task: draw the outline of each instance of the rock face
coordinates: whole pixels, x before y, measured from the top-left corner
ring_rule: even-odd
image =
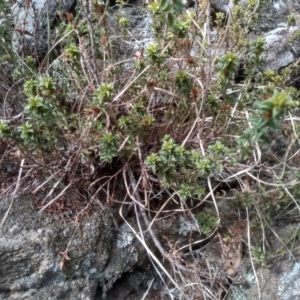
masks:
[[[289,300],[300,299],[299,277],[300,273],[300,264],[293,260],[281,259],[267,268],[259,268],[256,270],[259,277],[259,283],[261,291],[261,299],[268,300]],[[237,299],[236,295],[240,294],[244,296],[244,299],[257,299],[258,295],[258,287],[254,282],[250,289],[246,290],[243,289],[238,291],[236,290],[233,297],[229,299],[232,300]]]
[[[300,299],[299,277],[300,271],[300,266],[299,262],[300,254],[299,247],[297,247],[291,252],[284,255],[282,253],[286,252],[285,246],[276,238],[270,234],[271,239],[269,240],[274,248],[279,252],[282,251],[281,253],[273,256],[266,260],[266,265],[262,266],[258,263],[254,261],[255,265],[255,270],[258,282],[256,280],[249,259],[246,260],[242,269],[242,273],[246,284],[242,285],[237,285],[232,288],[232,292],[228,298],[230,300],[242,299],[246,300],[255,299],[259,299],[268,300],[289,300]],[[298,230],[299,226],[294,224],[285,224],[283,223],[273,228],[280,237],[290,236],[292,231]]]
[[[254,35],[264,37],[268,48],[266,60],[267,65],[266,68],[276,70],[287,66],[296,60],[300,55],[300,46],[298,34],[300,18],[300,13],[299,4],[292,0],[288,0],[284,1],[277,1],[273,3],[270,3],[265,7],[254,31]],[[295,14],[295,23],[291,24],[288,24],[288,15]]]
[[[39,216],[31,206],[31,200],[17,199],[14,203],[0,233],[0,299],[94,299],[99,281],[105,293],[124,272],[131,271],[134,265],[141,266],[144,262],[146,257],[141,248],[133,239],[133,235],[125,225],[121,226],[118,235],[113,220],[112,210],[101,211],[101,208],[79,226],[70,223],[66,224],[59,217],[46,214]],[[1,221],[9,205],[10,200],[2,199],[0,203],[0,215]]]
[[[34,208],[33,210],[30,199],[15,199],[8,216],[0,232],[0,299],[18,300],[23,299],[94,299],[97,291],[97,299],[124,299],[120,295],[126,296],[138,287],[145,278],[145,274],[134,270],[138,269],[143,270],[149,268],[148,254],[140,243],[134,236],[130,228],[124,223],[117,228],[117,222],[114,218],[114,210],[109,208],[104,211],[99,208],[95,207],[95,213],[81,222],[80,226],[72,223],[66,223],[56,215],[52,216],[48,214],[38,215]],[[176,235],[179,231],[169,219],[167,222],[161,221],[155,230],[158,235],[165,233]],[[10,199],[1,199],[0,204],[0,220],[2,220],[10,204]],[[119,298],[115,298],[114,283],[125,273],[126,275],[125,282],[130,281],[124,285],[124,280],[116,284],[120,293]],[[154,245],[150,243],[149,235],[145,235],[145,240],[151,251],[155,251]],[[137,231],[134,219],[127,217],[126,221]],[[150,281],[154,277],[147,274]],[[174,224],[179,223],[174,219]],[[109,290],[108,298],[105,297]]]
[[[1,231],[0,246],[0,299],[93,299],[97,286],[97,278],[104,269],[109,258],[114,236],[114,231],[109,212],[101,215],[96,214],[82,224],[82,234],[77,226],[70,224],[66,225],[56,216],[37,216],[36,211],[31,208],[30,200],[18,199],[14,204],[8,217]],[[9,203],[8,199],[3,199],[0,206],[1,218],[3,217]]]
[[[260,36],[265,38],[268,51],[265,59],[266,63],[265,69],[269,69],[276,70],[287,66],[296,60],[300,55],[299,31],[300,19],[300,7],[298,1],[292,0],[280,0],[276,1],[271,1],[262,8],[262,12],[254,28],[251,28],[249,34],[254,38]],[[230,1],[226,0],[216,0],[212,2],[212,7],[215,12],[220,12],[227,13],[229,9],[229,5]],[[295,24],[288,24],[288,18],[291,14],[295,14]],[[247,0],[241,0],[242,5],[246,6],[249,1]]]
[[[255,28],[252,28],[250,34],[252,37],[261,36],[265,38],[268,49],[266,60],[266,69],[277,69],[287,66],[300,56],[300,47],[299,38],[297,32],[300,20],[300,8],[297,1],[289,0],[270,2],[263,8],[263,12]],[[23,0],[17,2],[12,8],[16,29],[14,37],[15,48],[19,53],[34,54],[38,57],[43,57],[51,46],[50,42],[54,35],[54,28],[62,21],[61,18],[66,12],[74,12],[77,4],[77,0],[70,0],[58,1],[46,0],[30,1],[31,5],[27,9],[26,5],[27,1]],[[137,43],[132,43],[133,47],[131,55],[150,41],[151,37],[147,31],[151,20],[150,16],[140,9],[140,4],[123,8],[123,14],[131,21],[131,29],[132,35],[136,37]],[[229,13],[229,0],[216,0],[212,2],[212,9],[214,13],[218,12]],[[288,24],[288,15],[295,14],[295,24]],[[248,1],[244,0],[242,4],[247,5]]]
[[[24,0],[16,2],[12,8],[12,11],[16,28],[14,38],[15,49],[20,53],[33,54],[40,58],[47,53],[48,49],[52,46],[50,43],[54,33],[54,29],[60,21],[64,13],[74,11],[77,4],[77,0],[65,0],[61,1],[43,0],[30,1]]]

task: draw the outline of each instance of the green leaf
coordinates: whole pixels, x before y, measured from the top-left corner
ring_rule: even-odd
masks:
[[[167,12],[171,12],[172,10],[172,4],[170,0],[161,0],[160,8],[160,12],[167,13]]]

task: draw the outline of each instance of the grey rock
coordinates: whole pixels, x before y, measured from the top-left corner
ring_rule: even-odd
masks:
[[[259,34],[269,32],[281,26],[281,23],[286,23],[287,21],[288,15],[292,12],[289,8],[289,0],[279,0],[268,3],[269,4],[265,5],[261,10],[261,13],[259,19],[257,23],[253,29],[256,35],[261,35]]]
[[[104,271],[100,274],[99,281],[102,292],[101,294],[98,290],[99,299],[103,299],[107,296],[107,300],[114,299],[125,299],[128,294],[139,286],[142,281],[142,274],[136,270],[145,269],[149,266],[149,256],[143,245],[136,238],[132,240],[132,233],[128,225],[123,224],[119,229],[119,233],[115,242],[114,243],[110,253],[110,258]],[[170,222],[158,221],[154,224],[152,228],[158,238],[163,234],[167,234],[174,233],[178,238],[178,229],[174,227],[174,223]],[[142,234],[143,237],[150,250],[154,253],[158,252],[149,234]],[[126,220],[135,231],[139,233],[139,230],[135,220],[126,218]],[[119,291],[119,295],[124,295],[120,298],[116,298],[111,295],[116,295],[115,288]],[[141,226],[144,227],[142,220],[140,220]]]
[[[112,289],[107,293],[106,298],[106,299],[123,300],[128,296],[129,298],[127,299],[131,299],[130,294],[136,290],[140,285],[142,282],[144,276],[142,272],[137,271],[133,271],[135,272],[124,274],[125,275],[122,279],[117,281],[114,285],[113,289]],[[95,300],[100,300],[105,299],[102,295],[98,294],[97,296],[96,294]]]
[[[263,268],[257,268],[256,270],[259,280],[259,287],[256,282],[252,271],[248,271],[246,276],[251,277],[251,280],[247,281],[251,285],[249,288],[240,286],[234,287],[231,296],[227,299],[232,300],[242,300],[259,299],[259,288],[261,294],[261,299],[268,300],[295,300],[300,299],[300,283],[299,279],[300,271],[300,264],[294,260],[282,259],[278,261],[275,261],[267,267]]]
[[[149,257],[143,247],[134,237],[128,226],[123,224],[117,233],[115,228],[113,211],[109,209],[104,211],[99,207],[92,216],[81,223],[80,229],[72,223],[66,223],[57,216],[51,216],[47,214],[38,215],[32,207],[30,199],[16,199],[0,233],[0,299],[94,299],[99,283],[104,295],[125,272],[131,272],[137,267],[143,266]],[[0,199],[0,221],[6,212],[10,203],[10,199]],[[65,260],[63,268],[60,267],[64,252],[68,248],[67,254],[70,260]],[[136,227],[131,219],[131,226]],[[149,243],[149,236],[145,240]],[[154,246],[150,248],[154,250]]]
[[[273,227],[279,238],[272,234],[269,235],[268,242],[270,243],[272,250],[268,249],[269,259],[267,256],[264,267],[254,259],[254,265],[259,285],[257,284],[251,263],[249,258],[245,258],[240,274],[245,284],[232,286],[232,292],[228,298],[230,300],[245,300],[260,299],[267,300],[291,300],[300,299],[300,284],[299,280],[300,270],[299,257],[300,259],[299,242],[295,240],[293,246],[288,245],[288,251],[281,241],[286,242],[292,231],[299,230],[299,224],[288,224],[285,219],[280,223]],[[260,244],[262,242],[255,239],[251,241],[256,245],[256,243]]]
[[[265,38],[267,47],[267,54],[265,58],[266,64],[265,69],[277,70],[285,67],[291,64],[299,57],[300,51],[300,45],[298,41],[299,39],[296,34],[299,27],[300,13],[297,1],[289,0],[281,0],[270,2],[261,9],[260,16],[256,25],[251,30],[250,36],[254,37],[261,36]],[[291,13],[295,14],[296,22],[296,26],[288,26],[288,17]]]
[[[32,206],[29,199],[17,199],[14,203],[7,219],[1,231],[0,244],[0,299],[93,299],[98,283],[95,274],[103,272],[110,255],[110,251],[114,237],[110,211],[101,215],[96,213],[82,224],[82,236],[77,227],[71,224],[66,224],[56,216],[43,215],[38,216]],[[10,201],[3,198],[0,202],[0,218],[2,219],[8,207]],[[61,252],[67,249],[70,260],[66,260],[63,269],[59,268],[62,257]]]
[[[14,16],[14,22],[16,29],[13,39],[14,45],[18,53],[34,54],[38,57],[42,57],[47,53],[51,46],[50,42],[54,35],[54,29],[60,21],[60,17],[66,12],[73,12],[77,4],[77,0],[65,0],[61,1],[45,0],[34,0],[32,1],[22,0],[15,3],[12,8],[13,18]],[[26,3],[30,3],[27,8]]]
[[[228,11],[229,13],[229,2],[231,1],[227,0],[213,0],[211,3],[212,8],[214,11],[215,12],[222,12],[226,14]]]
[[[299,38],[296,34],[300,23],[300,6],[297,0],[279,0],[270,2],[260,9],[260,16],[257,23],[250,30],[249,36],[254,39],[260,36],[266,39],[267,53],[265,59],[266,62],[265,69],[277,70],[285,67],[294,62],[298,58],[300,57],[300,45]],[[219,11],[227,13],[229,9],[229,0],[217,0],[212,2],[212,8],[217,12]],[[296,24],[297,25],[289,27],[287,23],[289,14],[295,14]],[[240,1],[243,6],[247,5],[248,0]]]
[[[266,65],[266,69],[270,69],[277,70],[287,66],[295,61],[299,55],[300,48],[298,44],[297,40],[289,42],[292,33],[296,31],[297,27],[287,28],[286,24],[279,24],[277,28],[263,35],[266,41],[267,49],[268,47],[266,58],[265,57]]]
[[[120,59],[124,59],[133,58],[134,54],[142,49],[147,47],[153,40],[154,36],[154,32],[152,28],[152,21],[149,13],[145,9],[143,4],[143,0],[137,0],[134,6],[125,6],[120,12],[123,17],[129,20],[129,29],[130,35],[124,35],[121,40],[120,38],[116,43],[117,54]],[[117,20],[113,14],[108,21],[110,28],[117,28]]]

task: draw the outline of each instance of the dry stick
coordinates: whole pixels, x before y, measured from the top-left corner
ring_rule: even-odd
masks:
[[[204,38],[205,34],[206,33],[204,33],[199,25],[191,15],[190,11],[188,10],[185,11],[186,13],[187,14],[194,25],[196,28],[197,26],[198,33],[199,31]],[[199,44],[200,48],[204,51],[202,52],[206,52],[204,53],[207,54],[207,50],[204,45],[199,42]],[[197,42],[198,44],[198,40],[196,40]]]
[[[226,39],[229,32],[230,26],[231,28],[232,18],[232,10],[234,6],[233,1],[234,0],[230,0],[228,5],[227,20],[225,32],[224,32],[222,40],[218,43],[218,47],[219,49],[223,49],[223,45]],[[219,57],[217,56],[216,55],[215,60]]]
[[[205,35],[202,37],[206,37],[205,41],[207,45],[207,53],[208,57],[207,61],[208,69],[208,75],[205,83],[206,85],[205,89],[202,90],[202,98],[200,110],[199,114],[200,114],[208,96],[210,84],[210,82],[212,79],[215,71],[214,69],[215,61],[218,56],[217,52],[212,53],[211,40],[211,32],[210,28],[211,20],[211,0],[208,0],[206,4],[205,13],[206,18],[205,25]],[[199,136],[203,135],[202,134],[202,131],[204,127],[204,117],[203,115],[201,127],[199,131]]]
[[[125,185],[128,195],[134,203],[138,205],[143,207],[145,210],[145,206],[137,200],[136,200],[134,196],[132,195],[131,194],[129,190],[129,186],[127,184],[127,180],[125,180],[126,172],[126,170],[123,171],[123,176]],[[132,202],[131,204],[131,208],[133,206]],[[137,190],[134,190],[134,194],[136,191]]]
[[[106,182],[101,185],[93,195],[90,200],[90,202],[94,200],[98,194],[108,182],[118,175],[122,170],[121,168],[121,170],[117,172],[114,176],[105,176],[98,179],[89,185],[88,189],[89,189],[95,184],[102,179],[106,178],[107,177],[109,178]],[[102,209],[104,210],[104,207],[100,201],[99,202],[99,203]]]
[[[251,248],[250,231],[250,224],[248,211],[248,207],[246,207],[247,221],[247,229],[248,245],[248,249],[251,263],[254,274],[258,289],[259,299],[261,298],[261,292],[258,277],[255,268],[251,253]]]
[[[17,185],[18,182],[15,182],[13,183],[7,188],[2,192],[1,191],[0,196],[3,195],[11,189],[13,188],[13,186]],[[32,168],[31,168],[22,179],[22,180],[28,178],[26,177],[30,176],[30,172],[34,169]]]
[[[293,159],[294,157],[298,156],[298,155],[300,151],[300,149],[298,149],[294,154],[287,159],[287,161],[289,161]],[[273,168],[275,168],[281,165],[282,163],[282,162],[277,165],[274,165]],[[290,166],[289,167],[295,170],[296,170],[299,168]],[[296,138],[295,141],[299,139],[297,138]]]
[[[152,226],[157,218],[158,218],[158,216],[163,210],[163,209],[169,202],[174,196],[175,195],[171,195],[164,203],[156,214],[155,217],[154,217],[149,225],[149,228],[152,228]]]
[[[247,172],[246,173],[246,174],[258,182],[268,186],[281,187],[286,188],[287,186],[291,186],[291,187],[296,185],[299,184],[299,180],[298,182],[296,179],[289,182],[288,183],[274,184],[264,181],[252,175],[251,173]]]
[[[296,141],[297,139],[298,141],[298,136],[295,129],[295,126],[293,118],[290,112],[289,111],[289,115],[293,130],[294,136],[288,147],[284,156],[283,163],[282,161],[283,165],[282,173],[279,177],[279,179],[282,179],[285,173],[286,164],[287,158],[292,147]]]
[[[144,294],[141,300],[145,300],[147,296],[148,295],[153,283],[154,279],[154,277],[151,281],[147,290]]]
[[[122,97],[125,92],[130,88],[130,86],[150,68],[150,65],[148,65],[145,69],[130,82],[125,86],[121,92],[116,95],[116,96],[113,100],[113,102],[117,101],[120,97]]]
[[[62,180],[58,180],[54,185],[52,189],[50,191],[46,196],[43,201],[42,204],[45,202],[48,197],[50,197],[58,185],[61,181]],[[44,185],[47,181],[43,183]]]
[[[259,147],[258,142],[255,142],[255,146],[257,151],[258,158],[257,159],[256,154],[253,150],[253,154],[256,165],[257,163],[258,165],[261,160],[261,152]],[[247,120],[249,120],[249,115],[247,110],[245,110],[245,112]],[[253,127],[250,121],[248,121],[249,128],[251,128],[252,130]]]
[[[211,180],[209,176],[207,179],[207,180],[210,193],[211,197],[212,197],[213,201],[217,214],[218,218],[218,222],[217,222],[219,226],[220,221],[220,217],[218,208],[214,195],[211,183]],[[205,152],[202,142],[202,141],[199,137],[201,151],[203,156],[205,157]]]
[[[264,228],[262,217],[260,212],[259,209],[255,203],[254,206],[256,210],[261,223],[262,236],[263,242],[263,250],[264,254],[266,252],[265,245],[265,240],[268,245],[269,247],[269,244],[266,238],[265,230],[265,226]]]
[[[94,27],[93,29],[92,22],[92,17],[93,7],[92,0],[90,0],[89,3],[90,14],[91,15],[87,16],[87,11],[85,11],[86,15],[86,17],[89,29],[91,43],[92,59],[92,64],[94,79],[97,84],[98,84],[97,72],[96,61],[95,42]],[[107,6],[105,6],[105,10],[102,16],[99,20],[98,26],[99,25],[101,24],[106,12]],[[83,6],[84,8],[84,5]]]
[[[63,255],[63,261],[64,259],[65,261],[66,257],[68,257],[68,252],[73,238],[76,232],[80,225],[79,223],[74,230],[72,235],[69,241],[65,250],[60,252],[61,255]],[[67,258],[67,261],[68,260],[72,259],[71,258]]]
[[[287,188],[285,187],[284,189],[286,192],[292,199],[296,205],[300,213],[300,208],[296,200]]]
[[[181,291],[180,287],[177,284],[173,279],[166,269],[163,266],[144,241],[138,234],[133,227],[129,224],[124,216],[123,217],[122,210],[122,205],[119,210],[119,213],[122,218],[126,223],[127,225],[135,235],[135,236],[140,242],[146,250],[147,252],[157,264],[161,269],[167,276],[170,280],[176,287],[179,291]],[[168,259],[169,261],[169,258]]]
[[[201,105],[200,109],[198,114],[197,112],[197,116],[196,119],[193,124],[188,134],[182,143],[181,146],[185,146],[186,143],[190,137],[190,136],[194,130],[196,126],[196,125],[200,120],[201,122],[200,114],[202,110],[204,103],[204,101],[201,101]],[[188,73],[190,76],[194,77],[201,87],[203,91],[203,87],[202,82],[190,74]],[[204,121],[203,119],[202,121]]]
[[[214,205],[217,213],[218,219],[217,225],[218,224],[219,226],[220,221],[220,217],[217,203],[216,202],[216,201],[213,191],[211,183],[211,180],[209,176],[207,179],[208,185],[210,192],[211,196],[213,200]]]
[[[281,175],[277,178],[282,179],[285,174],[286,168],[286,163],[292,147],[296,141],[295,137],[294,139],[293,137],[292,139],[288,146],[286,150],[286,152],[281,163],[283,164],[283,166],[281,174]]]
[[[56,49],[54,48],[56,47],[67,37],[73,33],[74,29],[73,27],[73,29],[69,31],[62,37],[49,49],[42,62],[41,61],[41,66],[43,66],[45,62],[52,50]],[[82,25],[85,21],[86,20],[82,20],[78,25],[78,27]],[[20,61],[26,66],[28,66],[25,63],[26,62]],[[34,73],[30,68],[30,70],[34,75]],[[27,67],[27,69],[28,68],[30,67]]]
[[[0,119],[8,120],[6,119],[8,119],[6,115],[6,107],[7,99],[10,93],[14,88],[16,86],[24,79],[21,79],[11,85],[7,91],[3,101],[3,111],[4,119],[2,116]],[[17,119],[24,115],[24,112],[21,113],[16,116],[9,118],[9,120],[12,120]],[[20,56],[19,59],[21,59]]]
[[[235,178],[240,175],[247,173],[252,170],[255,169],[255,166],[251,166],[234,174],[230,176],[225,178],[223,182],[225,182],[233,178]]]
[[[135,215],[137,222],[141,237],[145,243],[145,240],[142,228],[138,214],[137,207],[137,206],[138,205],[134,204]],[[125,170],[124,173],[126,172]]]
[[[18,177],[16,186],[12,196],[11,202],[8,209],[7,210],[0,224],[0,230],[1,230],[6,219],[12,206],[14,199],[16,195],[17,191],[19,187],[21,176],[22,172],[25,159],[22,159],[20,166],[19,174]]]
[[[268,227],[276,237],[279,241],[286,249],[287,251],[293,259],[296,259],[292,253],[289,249],[288,247],[282,240],[276,232],[276,231],[272,229],[272,228],[267,221],[263,215],[261,215],[263,220],[264,220]]]
[[[126,28],[126,30],[128,34],[131,38],[133,40],[137,43],[138,43],[142,50],[144,47],[144,45]],[[126,42],[126,41],[122,39],[124,42],[129,44],[130,43],[132,42]],[[125,34],[124,37],[125,38],[126,38]]]
[[[46,184],[53,178],[54,178],[57,173],[59,173],[59,171],[56,171],[56,172],[47,178],[47,180],[46,180],[40,185],[32,192],[34,194],[41,188]]]
[[[154,87],[154,90],[160,92],[164,94],[167,94],[173,97],[177,98],[181,99],[179,98],[181,97],[176,94],[172,92],[158,87]]]
[[[70,187],[72,183],[70,182],[57,196],[48,203],[41,209],[37,212],[40,213],[43,211],[49,206],[57,200],[57,199],[63,195],[66,190]]]
[[[118,150],[119,153],[122,149],[123,149],[127,142],[130,137],[129,134],[124,140],[122,144],[120,146]]]
[[[138,225],[141,237],[141,238],[145,243],[145,240],[141,224],[140,225],[140,220],[138,216],[137,206],[135,202],[134,201],[134,206],[136,217],[136,218]],[[153,262],[152,260],[152,256],[149,254],[149,250],[152,253],[150,249],[146,249],[146,250],[148,253],[150,259],[155,269],[163,282],[164,282],[164,280],[161,275],[159,271],[158,271],[156,266]],[[126,178],[126,171],[125,168],[123,173],[124,179],[124,181],[128,195],[132,198],[130,194]],[[125,200],[125,197],[122,205],[122,207]]]
[[[227,123],[224,131],[227,132],[227,130],[232,119],[239,103],[240,103],[241,98],[243,94],[243,92],[240,92],[240,93],[236,102],[231,112],[229,119]],[[227,94],[228,96],[228,93]]]
[[[40,213],[44,210],[60,197],[71,185],[73,183],[69,183],[61,192],[61,193],[44,206],[41,210],[38,211],[38,213]],[[53,187],[44,199],[42,203],[50,196],[51,196],[53,192],[58,185],[61,181],[62,180],[58,180],[54,185]],[[80,139],[83,140],[84,136],[86,136],[90,129],[89,126],[83,133],[76,143],[78,144]],[[72,162],[70,157],[65,168],[67,169],[68,167]],[[77,151],[76,155],[77,157],[81,148],[80,146],[79,149]],[[53,175],[54,176],[57,172]],[[37,190],[36,188],[35,192]],[[76,158],[71,158],[74,159]]]
[[[108,178],[110,178],[100,187],[102,187],[113,177],[109,176],[104,176],[99,178],[98,178],[88,186],[88,190],[89,190],[98,182],[103,179]],[[121,171],[118,171],[115,175],[115,176],[119,174],[118,173]]]
[[[88,74],[92,74],[95,76],[96,72],[90,70],[89,66],[88,65],[88,61],[85,65],[85,61],[87,61],[86,55],[83,51],[81,41],[79,37],[79,49],[82,53],[82,55],[80,57],[80,62],[82,69],[83,74],[84,72],[84,77],[88,82],[88,86],[91,87],[93,88],[91,89],[95,89],[95,85],[93,83],[92,78],[89,77]],[[74,78],[74,79],[76,82],[78,78]],[[79,87],[79,84],[78,85]]]
[[[204,19],[202,17],[205,13],[203,9],[200,9],[198,1],[196,1],[194,7],[195,15],[196,16],[192,17],[189,10],[187,9],[186,8],[185,13],[190,19],[194,24],[194,28],[192,28],[191,37],[191,45],[189,48],[190,50],[195,47],[195,44],[200,41],[199,40],[196,35],[201,35],[199,36],[204,37],[203,31],[202,30],[198,24],[197,21],[198,23],[200,19]],[[202,57],[203,53],[203,48],[198,54],[199,57]],[[201,46],[204,48],[205,48],[203,45]],[[199,27],[200,29],[197,28]]]
[[[145,223],[148,228],[148,230],[153,241],[157,248],[160,252],[164,258],[165,258],[170,262],[177,265],[180,269],[182,269],[186,271],[190,271],[190,270],[178,264],[171,258],[169,256],[157,238],[152,228],[149,228],[150,223],[148,218],[145,212],[145,208],[140,205],[139,204],[139,209]],[[136,193],[134,193],[138,203],[142,203],[142,199],[140,197],[134,177],[132,171],[130,167],[127,167],[126,170],[129,177],[131,183],[135,192]],[[181,291],[179,287],[172,278],[167,272],[166,274],[175,286]],[[154,255],[153,257],[156,262],[158,261],[156,257]],[[140,241],[142,239],[137,236]],[[161,265],[159,262],[159,266],[162,267]],[[163,268],[164,272],[166,272],[165,268],[164,270]]]
[[[148,212],[150,208],[149,205],[148,197],[146,187],[145,185],[147,184],[146,181],[146,176],[144,170],[144,166],[143,162],[142,153],[140,146],[139,136],[137,136],[136,141],[137,148],[140,162],[141,172],[141,176],[142,182],[144,189],[145,206],[146,208],[147,206]]]
[[[217,225],[210,235],[205,238],[201,240],[199,240],[189,244],[189,245],[182,246],[182,247],[178,249],[173,252],[174,255],[179,252],[180,252],[184,249],[190,247],[192,245],[196,245],[201,243],[201,244],[207,240],[208,240],[215,234],[218,229],[218,227]]]
[[[136,200],[134,196],[133,197],[129,191],[129,188],[127,182],[126,177],[124,174],[125,169],[124,171],[123,169],[123,175],[125,186],[129,196],[132,200],[136,204],[140,206],[145,210],[149,211],[150,212],[154,212],[158,214],[161,213],[163,208],[166,206],[169,201],[173,199],[173,201],[176,201],[172,198],[174,198],[174,194],[170,194],[170,196],[164,203],[162,207],[159,211],[152,210],[148,208],[146,208],[146,201],[144,205]],[[163,211],[165,213],[172,212],[170,213],[177,212],[181,212],[190,211],[190,209],[186,209],[186,211],[183,207],[182,209],[177,209],[167,210]],[[138,187],[142,180],[142,176],[141,175],[136,185]],[[153,224],[157,216],[156,216],[149,225],[149,227],[152,227]],[[193,208],[195,208],[202,204],[203,200],[198,205]],[[134,194],[136,191],[137,190],[134,190]]]
[[[206,285],[202,285],[201,283],[201,285],[206,292],[210,297],[209,299],[218,300],[221,298],[216,299],[218,298],[215,298],[215,297],[210,288],[209,289]],[[205,300],[207,299],[206,296],[206,294],[204,294]]]
[[[190,244],[192,245],[196,245],[202,243],[207,240],[211,238],[215,233],[218,229],[218,226],[216,226],[214,230],[210,235],[203,239],[198,241],[196,241]],[[186,248],[190,246],[191,245],[187,245],[183,246],[174,252],[173,251],[174,255],[178,252],[179,252]],[[200,205],[213,193],[213,189],[211,189],[209,193],[206,196],[200,203],[199,205]]]

